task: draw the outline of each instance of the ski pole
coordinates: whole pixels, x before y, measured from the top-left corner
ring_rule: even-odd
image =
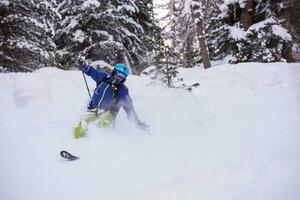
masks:
[[[87,82],[86,77],[82,69],[82,72],[86,86],[89,96],[91,99],[91,95]]]

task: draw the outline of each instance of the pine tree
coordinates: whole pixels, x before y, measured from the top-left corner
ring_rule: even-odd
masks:
[[[159,33],[159,28],[154,18],[154,9],[153,0],[136,0],[135,3],[139,10],[136,14],[134,18],[143,28],[144,32],[142,40],[143,40],[146,47],[149,51],[153,50],[154,49],[155,41],[155,35],[158,31]]]
[[[153,37],[151,37],[153,25],[150,16],[151,14],[149,4],[144,3],[147,1],[137,1],[136,3],[130,0],[88,1],[80,0],[78,1],[63,1],[59,9],[63,17],[57,36],[56,42],[59,48],[59,53],[60,61],[66,68],[70,68],[75,60],[80,56],[84,56],[95,65],[113,65],[117,63],[122,62],[132,67],[132,72],[138,72],[147,66],[149,59],[148,54],[153,46]]]
[[[165,24],[162,28],[163,30],[162,35],[163,33],[163,37],[168,44],[169,44],[170,48],[175,49],[177,49],[176,48],[178,44],[178,29],[179,23],[178,25],[180,10],[180,0],[170,0],[170,1],[166,3],[164,7],[167,11],[167,14],[160,20],[164,20]]]
[[[174,51],[174,49],[167,46],[164,49],[165,60],[165,64],[161,69],[162,74],[164,75],[163,77],[163,81],[169,88],[174,87],[174,80],[176,77],[178,73],[176,63],[173,63],[172,61],[176,55],[176,54]]]
[[[193,66],[197,63],[203,62],[206,69],[210,67],[209,57],[206,38],[206,27],[209,23],[216,5],[217,1],[215,0],[181,0],[180,7],[180,11],[178,21],[179,26],[177,31],[179,39],[178,40],[177,48],[179,48],[178,52],[183,55],[181,58],[184,66],[189,67]]]
[[[158,25],[158,23],[155,19],[154,9],[154,5],[153,0],[136,0],[135,3],[139,10],[135,17],[136,21],[143,27],[144,33],[140,36],[142,37],[141,39],[146,49],[146,56],[144,56],[144,61],[140,64],[143,66],[141,69],[146,67],[152,64],[155,56],[155,48],[157,51],[157,42],[159,46],[159,41],[161,38],[161,29]]]
[[[191,6],[192,1],[185,0],[181,0],[180,8],[180,12],[178,22],[179,25],[178,30],[178,38],[179,44],[177,44],[178,51],[180,55],[183,55],[180,57],[181,61],[181,66],[186,67],[193,67],[196,63],[197,61],[200,62],[200,58],[199,54],[197,50],[199,45],[197,45],[197,42],[195,37],[196,29],[193,17],[192,16],[192,4]]]
[[[224,25],[224,24],[220,18],[219,13],[220,15],[221,11],[218,6],[218,8],[216,8],[214,13],[211,18],[207,26],[207,40],[209,51],[210,59],[215,60],[213,59],[218,60],[223,59],[229,54],[228,47],[231,43],[229,39],[229,35],[228,26]]]
[[[179,18],[179,14],[180,0],[171,0],[162,6],[167,10],[167,14],[161,19],[165,22],[160,35],[157,39],[158,43],[155,50],[157,55],[155,57],[157,66],[159,71],[158,73],[162,74],[162,81],[169,87],[173,87],[173,81],[178,73],[177,70],[180,64],[180,49],[179,45],[180,45],[178,34],[178,30],[179,24],[178,22]]]
[[[165,49],[166,47],[165,42],[162,36],[161,32],[162,30],[160,29],[159,28],[154,37],[155,37],[155,43],[153,51],[153,62],[152,64],[156,66],[159,70],[160,69],[164,66],[166,62],[165,61]]]
[[[175,64],[176,67],[180,66],[185,67],[192,67],[194,58],[193,53],[194,48],[192,48],[193,32],[195,31],[192,23],[192,19],[190,9],[190,4],[186,4],[186,0],[171,0],[165,5],[165,9],[167,9],[167,15],[163,19],[166,25],[163,28],[163,36],[166,42],[169,49],[172,49],[172,54],[174,58],[171,58],[171,62]]]
[[[55,1],[49,0],[40,1],[22,0],[15,0],[13,1],[1,1],[0,4],[0,50],[0,65],[7,71],[31,71],[43,67],[53,67],[57,66],[55,59],[55,54],[56,46],[53,41],[55,33],[55,22],[58,16],[54,8],[55,4]]]
[[[59,25],[56,38],[56,43],[58,47],[58,57],[61,64],[67,69],[72,68],[78,57],[84,56],[96,65],[97,61],[106,61],[109,66],[115,64],[110,61],[116,61],[120,53],[117,51],[123,47],[112,34],[113,29],[116,29],[117,24],[113,17],[117,18],[118,17],[111,13],[115,12],[115,7],[111,1],[104,2],[92,1],[87,2],[83,0],[75,1],[70,0],[66,1],[62,1],[58,8],[62,16],[62,19]]]
[[[274,62],[281,61],[284,59],[290,60],[288,57],[292,39],[292,36],[284,26],[283,9],[284,11],[284,0],[278,0],[274,1],[268,0],[245,0],[241,1],[229,1],[224,3],[221,7],[221,13],[218,18],[215,18],[215,23],[220,27],[216,30],[211,29],[213,34],[210,39],[210,40],[215,42],[215,46],[213,50],[215,58],[226,55],[229,56],[229,62],[233,63],[246,62]]]

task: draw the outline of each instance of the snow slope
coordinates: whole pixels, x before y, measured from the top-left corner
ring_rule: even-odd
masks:
[[[300,196],[300,107],[300,64],[277,63],[273,64],[246,63],[235,65],[219,65],[207,70],[200,68],[182,69],[179,74],[191,83],[199,82],[201,86],[191,92],[174,89],[167,89],[156,84],[146,77],[131,76],[127,82],[138,114],[142,120],[150,124],[152,136],[138,130],[127,121],[125,113],[121,112],[114,130],[101,130],[91,127],[87,138],[76,140],[72,138],[72,130],[85,108],[88,98],[81,72],[75,71],[63,71],[46,67],[33,73],[20,73],[0,74],[0,200],[84,200],[221,200],[298,200]],[[74,162],[66,162],[59,157],[59,150],[67,150],[82,158]],[[89,84],[92,89],[95,84],[89,78]]]

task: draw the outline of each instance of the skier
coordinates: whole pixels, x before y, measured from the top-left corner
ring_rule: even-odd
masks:
[[[98,127],[104,128],[111,127],[114,125],[116,117],[121,107],[126,111],[127,117],[130,121],[133,121],[138,128],[145,131],[148,131],[149,127],[147,124],[140,121],[134,109],[132,100],[129,95],[128,88],[124,84],[128,75],[129,71],[125,64],[117,64],[111,74],[107,74],[107,73],[96,69],[79,58],[77,66],[87,75],[91,77],[96,83],[96,87],[88,105],[86,113],[82,115],[81,121],[78,125],[74,130],[74,137],[78,138],[86,136],[87,128],[90,123],[95,122]]]

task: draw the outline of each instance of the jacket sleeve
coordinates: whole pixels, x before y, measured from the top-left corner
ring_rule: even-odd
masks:
[[[97,83],[104,77],[107,75],[105,72],[97,70],[92,66],[87,64],[84,64],[83,68],[83,72],[89,76]]]
[[[119,96],[121,104],[127,115],[127,118],[131,121],[136,122],[134,123],[139,123],[139,120],[134,108],[132,99],[131,98],[129,94],[128,89],[129,88],[125,87],[120,91]]]

